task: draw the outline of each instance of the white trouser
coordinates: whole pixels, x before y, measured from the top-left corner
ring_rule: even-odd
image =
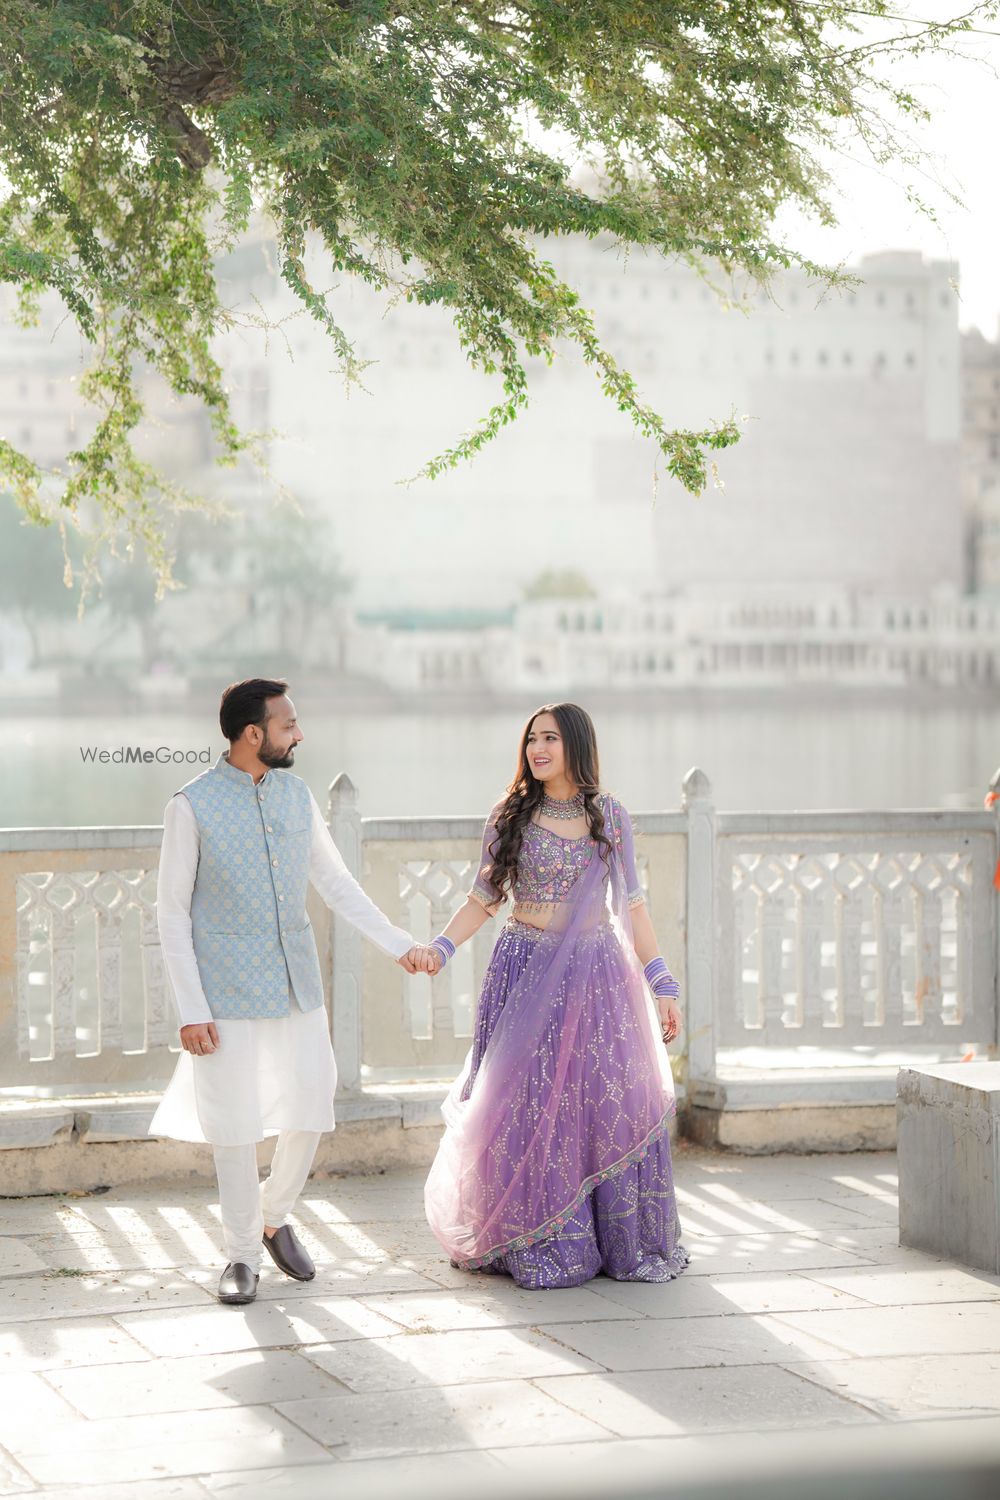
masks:
[[[269,1176],[259,1183],[255,1144],[213,1147],[219,1187],[221,1216],[226,1257],[231,1264],[241,1262],[254,1271],[260,1270],[264,1226],[277,1228],[283,1225],[307,1179],[320,1138],[320,1132],[282,1131],[278,1136]]]

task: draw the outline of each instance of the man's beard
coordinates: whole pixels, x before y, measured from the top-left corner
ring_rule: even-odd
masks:
[[[276,750],[266,737],[257,753],[259,760],[270,768],[287,768],[293,764],[294,745],[283,753]]]

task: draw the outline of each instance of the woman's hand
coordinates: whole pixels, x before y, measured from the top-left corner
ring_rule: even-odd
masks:
[[[425,973],[433,976],[438,972],[442,964],[441,956],[438,951],[427,945],[416,944],[396,961],[410,974]]]
[[[677,1038],[680,1032],[682,1024],[681,1013],[675,1000],[660,1000],[660,1017],[662,1037],[665,1046]]]

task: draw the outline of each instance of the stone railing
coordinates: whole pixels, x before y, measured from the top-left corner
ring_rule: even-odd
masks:
[[[687,1022],[675,1056],[680,1091],[695,1114],[828,1103],[889,1105],[896,1061],[952,1059],[993,1050],[997,1036],[997,818],[990,813],[930,811],[723,814],[715,811],[707,778],[695,769],[685,779],[681,811],[635,815],[640,869],[661,947],[681,983]],[[0,1087],[6,1098],[156,1092],[170,1075],[176,1048],[175,1027],[154,925],[159,827],[0,831]],[[469,1046],[477,994],[498,926],[489,923],[437,978],[408,977],[310,893],[309,906],[326,975],[342,1093],[346,1100],[442,1083],[455,1075]],[[472,883],[483,826],[477,818],[364,819],[353,783],[343,774],[330,787],[328,823],[346,862],[378,905],[421,940],[440,929]]]

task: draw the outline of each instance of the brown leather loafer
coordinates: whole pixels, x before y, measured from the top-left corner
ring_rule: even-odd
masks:
[[[308,1253],[298,1240],[291,1226],[283,1225],[275,1230],[272,1236],[263,1235],[263,1243],[275,1264],[288,1276],[301,1281],[311,1280],[315,1275],[315,1267]]]
[[[260,1276],[244,1263],[228,1263],[225,1268],[220,1279],[218,1294],[218,1300],[223,1303],[234,1304],[244,1304],[254,1301]]]

